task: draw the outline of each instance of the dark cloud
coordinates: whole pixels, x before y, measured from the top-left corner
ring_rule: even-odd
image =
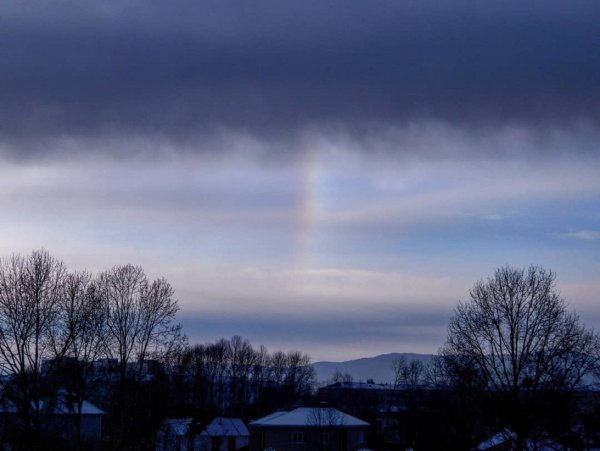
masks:
[[[279,145],[299,142],[305,129],[336,130],[358,138],[371,134],[374,128],[424,120],[437,120],[469,130],[515,123],[541,130],[585,124],[587,132],[597,134],[599,109],[600,54],[596,50],[600,3],[594,0],[562,2],[396,1],[257,1],[251,2],[178,0],[153,2],[129,1],[95,2],[7,2],[0,13],[0,141],[7,152],[42,154],[55,140],[147,137],[182,148],[211,147],[221,134],[233,131]],[[109,153],[131,152],[115,145]]]

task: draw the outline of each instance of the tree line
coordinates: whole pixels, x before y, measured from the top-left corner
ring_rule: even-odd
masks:
[[[115,449],[142,448],[149,445],[158,422],[166,415],[205,417],[218,413],[245,416],[250,412],[261,412],[263,408],[288,404],[311,392],[314,376],[309,357],[299,352],[270,352],[262,346],[257,349],[240,337],[204,345],[189,346],[175,315],[179,309],[171,285],[163,278],[150,280],[140,266],[120,265],[94,275],[85,271],[69,271],[63,263],[42,249],[25,256],[16,254],[0,260],[0,363],[3,413],[14,412],[9,421],[4,414],[0,430],[2,441],[20,449],[40,449],[60,446],[60,441],[48,427],[51,411],[60,401],[71,411],[74,421],[75,437],[68,446],[85,448],[81,433],[81,417],[84,400],[92,400],[107,412],[105,423],[106,447]],[[263,401],[268,392],[269,402]]]
[[[310,396],[315,383],[315,372],[311,365],[309,356],[298,351],[283,352],[279,351],[271,353],[263,345],[255,349],[248,340],[237,335],[229,339],[221,339],[213,343],[199,344],[185,349],[175,357],[172,371],[175,397],[171,399],[173,410],[209,420],[216,415],[234,416],[244,418],[252,418],[269,413],[273,410],[291,405]]]
[[[15,409],[19,419],[12,432],[18,434],[20,446],[30,449],[38,447],[43,441],[45,417],[51,407],[58,386],[68,392],[69,404],[76,420],[77,442],[80,443],[81,410],[84,399],[90,395],[90,386],[94,363],[102,358],[116,361],[113,410],[122,413],[123,418],[113,422],[113,436],[120,441],[125,430],[126,394],[128,382],[141,380],[144,360],[166,354],[173,346],[182,341],[181,328],[174,320],[178,307],[173,297],[173,289],[164,278],[149,280],[141,267],[130,265],[118,266],[96,275],[85,272],[69,272],[63,262],[39,249],[26,256],[14,255],[0,260],[0,367],[3,377],[2,392],[5,410]]]
[[[40,249],[26,256],[14,255],[0,259],[0,358],[2,415],[0,440],[16,449],[55,449],[65,442],[48,428],[49,414],[63,396],[72,414],[75,433],[68,445],[73,448],[85,449],[81,434],[81,416],[84,400],[90,400],[106,411],[104,449],[146,449],[152,446],[153,432],[164,417],[192,417],[205,422],[217,415],[239,417],[246,421],[279,409],[320,401],[314,397],[315,374],[307,355],[297,351],[270,351],[238,336],[204,344],[189,345],[175,316],[179,309],[171,286],[164,278],[149,279],[140,266],[120,265],[94,275],[85,271],[69,271],[64,263]],[[551,436],[574,444],[573,430],[582,425],[589,433],[600,432],[593,419],[600,416],[600,406],[593,403],[584,416],[579,408],[585,378],[598,375],[600,348],[598,334],[584,326],[557,290],[555,273],[535,266],[523,269],[502,267],[487,279],[476,282],[466,301],[459,302],[449,323],[446,343],[428,368],[418,361],[398,360],[394,365],[396,388],[413,393],[434,387],[442,395],[410,396],[414,419],[428,413],[439,416],[435,433],[449,444],[452,433],[458,447],[470,447],[485,435],[500,430],[510,430],[515,449],[524,449],[531,438]],[[333,382],[351,382],[351,374],[335,373]],[[5,412],[15,412],[10,423]],[[431,432],[419,436],[431,440]],[[369,410],[378,407],[369,401]]]

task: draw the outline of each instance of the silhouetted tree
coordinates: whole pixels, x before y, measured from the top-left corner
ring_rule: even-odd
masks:
[[[139,379],[143,374],[144,362],[152,353],[170,345],[171,341],[178,338],[181,325],[174,323],[175,315],[178,310],[177,302],[173,298],[174,291],[166,279],[159,279],[149,282],[142,268],[138,266],[127,265],[115,267],[99,276],[99,294],[108,305],[107,327],[108,337],[108,354],[118,360],[120,376],[123,380],[128,375]]]
[[[348,372],[344,373],[343,373],[338,369],[336,368],[334,372],[330,381],[332,384],[341,383],[352,383],[354,380],[353,376],[349,373]]]
[[[478,281],[470,292],[470,301],[460,302],[449,325],[447,342],[442,351],[447,368],[455,381],[467,385],[473,389],[481,388],[495,400],[486,402],[499,402],[503,425],[511,427],[519,436],[518,447],[522,442],[523,436],[533,430],[532,417],[533,405],[541,399],[535,394],[571,390],[581,382],[583,376],[593,370],[596,363],[598,344],[597,336],[582,325],[577,315],[567,311],[567,305],[556,289],[554,273],[540,267],[532,266],[526,269],[504,267],[497,270],[493,276],[484,281]]]
[[[315,371],[311,364],[310,358],[307,354],[303,354],[298,351],[291,351],[287,353],[286,364],[286,373],[284,385],[286,396],[290,401],[301,397],[310,395],[314,387],[315,381]]]
[[[165,279],[159,279],[149,282],[142,268],[138,266],[125,265],[116,267],[101,274],[98,280],[98,294],[107,307],[106,329],[107,333],[107,352],[109,356],[116,359],[118,364],[118,387],[115,413],[119,416],[117,423],[117,441],[123,443],[125,431],[136,430],[131,426],[132,422],[141,422],[143,419],[136,408],[137,400],[137,391],[147,371],[147,359],[158,354],[163,350],[171,348],[171,342],[181,338],[180,325],[175,323],[175,315],[178,310],[177,302],[173,298],[173,289]]]
[[[27,449],[34,449],[40,445],[43,407],[41,401],[44,384],[42,377],[42,363],[53,356],[51,333],[58,318],[60,300],[66,272],[62,262],[52,257],[46,251],[38,250],[25,257],[16,255],[0,260],[0,367],[3,373],[11,378],[11,383],[5,392],[17,408],[25,429],[20,445]]]
[[[344,426],[344,415],[336,409],[329,407],[316,407],[307,411],[306,424],[317,429],[318,436],[316,446],[318,450],[326,450],[331,448],[336,441],[333,437],[334,433],[337,435],[338,447],[341,447],[341,435],[339,429],[340,426]]]
[[[250,402],[250,385],[253,366],[256,358],[256,354],[249,341],[239,336],[233,336],[230,341],[231,358],[230,367],[230,375],[232,398],[232,402],[235,407],[236,412],[241,416],[245,416],[245,408]]]
[[[63,292],[59,301],[59,308],[60,314],[53,331],[54,359],[59,379],[56,385],[61,385],[66,391],[66,406],[72,413],[75,420],[76,442],[77,446],[81,447],[81,413],[84,400],[89,394],[94,362],[106,353],[107,323],[108,306],[105,300],[99,294],[97,282],[90,273],[84,272],[67,274],[63,286]]]
[[[264,412],[265,404],[265,388],[270,382],[269,376],[270,374],[270,370],[268,366],[269,360],[269,353],[267,349],[264,345],[261,345],[255,352],[254,364],[252,370],[252,386],[254,408],[252,414],[256,417]]]
[[[179,406],[180,412],[206,420],[212,419],[216,415],[226,415],[237,416],[246,419],[268,413],[274,409],[286,408],[310,395],[314,384],[314,372],[308,356],[296,351],[287,353],[279,351],[272,354],[263,346],[255,349],[249,341],[239,336],[235,336],[230,339],[220,339],[213,343],[192,346],[180,355],[176,373],[173,378],[179,390],[173,406]]]
[[[394,372],[394,386],[404,385],[413,388],[425,382],[426,368],[422,361],[414,359],[408,360],[403,357],[399,357],[392,362],[392,368]]]

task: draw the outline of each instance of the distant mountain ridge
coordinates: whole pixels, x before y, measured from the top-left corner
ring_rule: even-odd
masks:
[[[392,363],[395,359],[404,357],[407,360],[417,359],[428,365],[435,355],[429,354],[403,353],[390,353],[375,356],[340,362],[336,362],[322,361],[313,363],[313,367],[316,372],[318,382],[323,383],[332,378],[332,376],[336,369],[343,373],[348,373],[352,375],[355,381],[366,381],[370,379],[377,383],[392,383],[394,380],[394,374],[392,368]]]

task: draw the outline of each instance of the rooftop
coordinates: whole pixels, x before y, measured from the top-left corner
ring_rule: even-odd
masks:
[[[369,427],[368,423],[338,410],[331,408],[298,408],[288,412],[284,411],[274,413],[261,418],[250,423],[250,426],[264,426],[283,427],[287,426],[322,427],[328,426],[347,427]]]
[[[210,423],[206,427],[200,435],[217,436],[248,436],[250,433],[240,418],[231,418],[217,417]]]

